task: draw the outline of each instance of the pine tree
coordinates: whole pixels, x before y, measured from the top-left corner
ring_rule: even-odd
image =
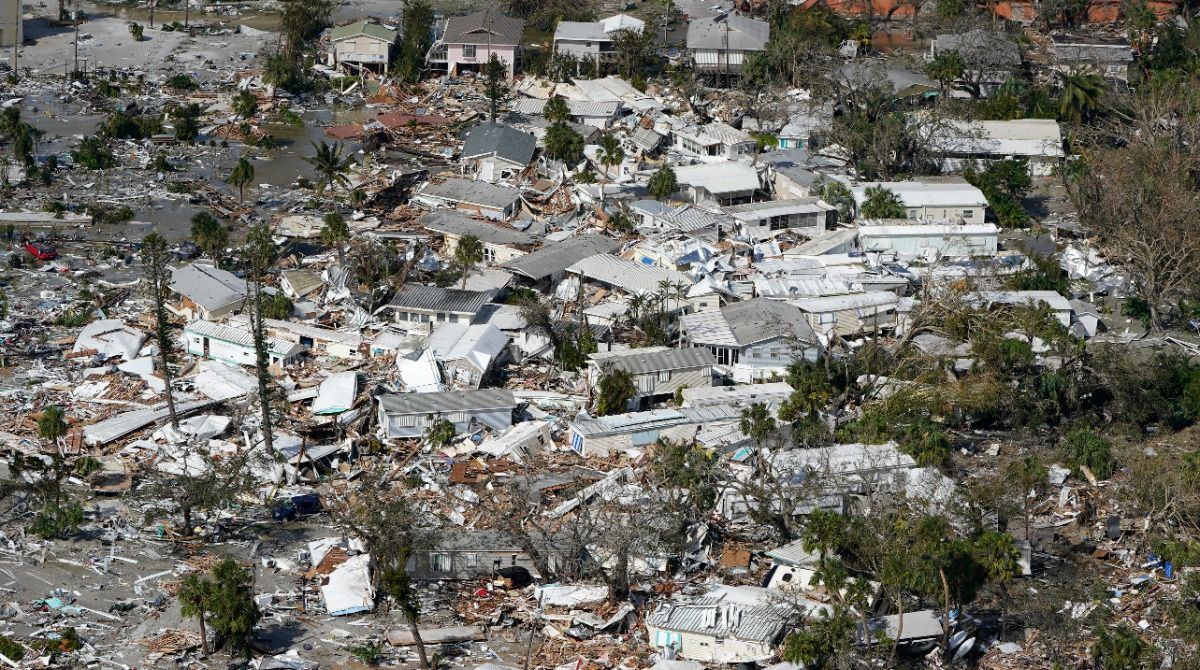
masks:
[[[165,239],[156,233],[149,233],[143,242],[141,257],[148,284],[148,289],[152,300],[155,319],[155,335],[159,351],[161,371],[165,384],[167,408],[170,424],[173,428],[178,429],[179,423],[173,396],[171,364],[174,358],[174,345],[170,331],[170,324],[166,307],[166,302],[170,292],[170,282],[171,272],[168,264],[169,253]]]

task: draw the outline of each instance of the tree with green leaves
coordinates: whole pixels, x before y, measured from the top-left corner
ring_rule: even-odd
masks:
[[[482,261],[484,257],[483,245],[477,236],[467,234],[459,238],[453,253],[453,258],[461,273],[461,287],[465,289],[467,278],[476,265]]]
[[[1008,582],[1021,575],[1020,560],[1021,554],[1010,534],[988,530],[975,539],[973,548],[975,559],[982,568],[988,582],[997,586],[1001,594],[1001,612],[1000,625],[1002,636],[1005,628],[1008,597]]]
[[[609,170],[613,167],[620,166],[625,158],[625,153],[618,138],[611,134],[605,134],[600,139],[596,159],[601,167],[601,204],[605,198],[605,187],[609,179]]]
[[[36,164],[35,150],[37,139],[41,136],[42,132],[26,122],[19,122],[12,133],[13,141],[13,153],[17,161],[28,167]]]
[[[1090,120],[1101,108],[1107,88],[1104,78],[1098,73],[1087,71],[1077,71],[1068,73],[1058,72],[1058,80],[1062,90],[1059,101],[1059,118],[1076,126],[1081,125]]]
[[[551,158],[562,161],[569,165],[576,165],[583,159],[584,138],[569,126],[565,124],[555,124],[547,129],[544,141],[545,154]]]
[[[136,22],[129,22],[128,27],[131,36],[135,42],[140,42],[144,40],[144,27]]]
[[[304,158],[312,166],[319,176],[317,195],[323,194],[325,189],[338,185],[349,187],[350,183],[346,175],[353,162],[353,156],[343,156],[344,147],[339,141],[331,145],[322,140],[318,143],[311,142],[315,152],[313,156]]]
[[[861,217],[869,219],[887,219],[904,218],[906,213],[904,203],[896,193],[882,186],[871,186],[866,189],[863,204],[859,213]]]
[[[116,166],[116,159],[104,140],[96,136],[90,136],[83,139],[77,149],[71,152],[72,157],[76,164],[90,170],[105,170]]]
[[[318,36],[330,25],[332,14],[335,4],[330,0],[286,0],[283,4],[283,10],[280,16],[279,32],[282,39],[282,55],[287,61],[295,63],[301,61],[301,56]]]
[[[762,152],[776,148],[779,142],[778,138],[775,134],[768,132],[762,132],[755,135],[755,152],[753,157],[752,164],[756,165],[758,159]]]
[[[253,182],[255,175],[255,169],[253,165],[245,156],[240,156],[226,181],[238,188],[239,196],[239,203],[244,202],[244,190],[246,186]]]
[[[169,264],[170,254],[166,240],[157,233],[151,233],[144,239],[141,251],[141,257],[155,318],[155,335],[159,353],[159,362],[164,382],[169,421],[172,428],[178,429],[179,424],[173,394],[171,365],[174,361],[174,341],[170,329],[170,321],[166,307],[171,291],[170,287],[171,271]]]
[[[194,141],[200,132],[199,120],[202,110],[198,103],[189,103],[175,106],[170,113],[174,126],[174,135],[177,140],[187,142]]]
[[[433,415],[428,418],[428,425],[425,431],[425,438],[428,444],[438,447],[442,447],[448,444],[454,437],[456,433],[455,425],[450,421],[439,415]]]
[[[420,81],[426,55],[432,45],[431,37],[434,23],[434,12],[432,6],[424,0],[412,0],[404,4],[403,21],[404,36],[393,69],[400,78],[409,83],[415,83]]]
[[[325,215],[323,219],[324,224],[320,234],[322,242],[335,248],[340,265],[344,265],[344,245],[350,238],[350,230],[345,218],[340,212],[334,211]]]
[[[220,256],[229,245],[228,231],[213,215],[206,211],[201,211],[191,217],[191,236],[193,241],[202,252],[212,258],[215,263],[219,263]]]
[[[208,577],[199,573],[192,573],[183,578],[177,596],[180,603],[180,613],[185,618],[197,618],[201,640],[201,649],[205,655],[211,653],[207,632],[206,622],[209,606],[212,601],[216,586]]]
[[[232,107],[235,114],[243,119],[248,120],[257,114],[258,110],[258,99],[253,93],[246,89],[242,89],[232,98]]]
[[[232,559],[226,558],[212,568],[212,585],[206,608],[210,625],[222,640],[229,643],[231,655],[238,652],[249,658],[251,651],[250,641],[255,627],[262,615],[254,598],[253,576],[251,572]]]
[[[596,411],[599,416],[605,416],[624,413],[628,410],[629,403],[637,396],[637,389],[632,374],[625,370],[609,366],[602,374],[597,387],[598,394],[596,402]]]
[[[543,117],[552,124],[566,124],[570,119],[570,111],[566,100],[562,95],[556,94],[549,98],[543,110]]]
[[[750,437],[754,445],[762,445],[767,442],[769,437],[776,432],[777,428],[775,420],[771,415],[767,405],[760,403],[756,403],[742,410],[739,426],[742,433]]]
[[[276,260],[277,250],[268,225],[261,223],[252,227],[247,235],[243,251],[249,268],[248,279],[251,333],[255,350],[255,370],[257,378],[261,413],[261,427],[266,454],[273,454],[273,382],[269,370],[270,362],[267,348],[268,344],[263,321],[264,317],[263,309],[265,300],[263,288],[263,276]]]
[[[485,85],[485,94],[489,101],[489,115],[492,122],[496,121],[501,101],[508,92],[507,80],[508,74],[507,66],[493,51],[484,67]]]
[[[659,200],[668,198],[678,191],[678,185],[677,178],[674,171],[670,165],[664,163],[650,178],[648,182],[647,189],[649,194]]]
[[[932,79],[939,82],[941,98],[945,99],[949,97],[951,84],[963,76],[966,66],[960,53],[952,50],[938,52],[931,61],[926,64],[926,74]]]
[[[1124,625],[1119,625],[1111,630],[1107,626],[1099,625],[1096,631],[1096,641],[1091,648],[1092,661],[1096,670],[1137,670],[1158,666],[1149,664],[1149,647],[1134,630]]]

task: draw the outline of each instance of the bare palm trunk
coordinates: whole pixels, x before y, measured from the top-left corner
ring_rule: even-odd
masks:
[[[424,670],[429,670],[430,666],[425,645],[420,632],[417,619],[413,617],[408,617],[411,632],[418,654],[421,667]]]

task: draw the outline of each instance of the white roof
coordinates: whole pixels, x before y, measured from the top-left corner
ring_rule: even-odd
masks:
[[[607,41],[611,39],[600,22],[588,22],[560,21],[555,29],[554,38],[555,42],[566,40],[577,41]]]
[[[333,374],[328,377],[320,384],[318,394],[312,405],[312,413],[316,415],[340,413],[350,409],[353,405],[357,392],[357,374],[352,370]]]
[[[1061,129],[1057,121],[1050,119],[1020,119],[1008,121],[954,121],[950,122],[961,134],[946,134],[932,139],[941,150],[948,152],[1005,156],[1064,157]]]
[[[345,562],[336,567],[329,576],[327,583],[319,588],[328,613],[333,616],[353,614],[372,610],[374,606],[374,592],[369,568],[371,560],[369,554],[361,554],[351,557]]]
[[[626,14],[618,14],[600,20],[604,30],[607,33],[611,33],[621,30],[630,30],[640,34],[645,26],[645,22],[641,20]]]
[[[246,348],[254,348],[253,335],[247,330],[228,325],[203,320],[196,320],[185,327],[185,333],[193,333],[219,340]],[[303,351],[301,344],[284,341],[274,337],[267,337],[267,346],[269,353],[285,357],[290,357]]]
[[[702,188],[712,194],[730,193],[757,190],[761,186],[756,168],[744,163],[722,162],[678,167],[675,170],[677,182],[697,188]]]
[[[396,356],[396,366],[405,390],[420,393],[440,392],[444,390],[442,386],[442,377],[436,361],[431,350],[426,349],[415,360],[404,356]]]
[[[875,182],[863,183],[851,189],[857,206],[861,207],[866,199],[866,191],[870,188],[881,187],[896,194],[907,207],[986,207],[987,201],[981,190],[968,183],[934,183],[914,181],[902,182]]]
[[[871,292],[812,298],[801,298],[789,301],[808,313],[818,313],[854,309],[867,309],[879,307],[894,307],[900,300],[895,294],[888,291],[875,291]]]
[[[1047,290],[1029,290],[1027,291],[982,291],[979,295],[982,300],[989,303],[1020,305],[1043,302],[1056,311],[1073,311],[1069,300],[1056,292]]]
[[[503,333],[491,323],[470,325],[454,346],[444,357],[445,361],[458,360],[465,360],[478,370],[482,372],[488,370],[492,361],[499,356],[509,342],[509,337]]]
[[[87,324],[80,332],[72,349],[76,353],[86,349],[94,349],[105,359],[119,356],[132,361],[137,355],[145,338],[145,334],[126,325],[120,319],[100,319]]]
[[[694,283],[688,276],[679,272],[660,267],[622,259],[609,254],[598,254],[579,261],[567,268],[568,273],[576,274],[621,288],[632,293],[653,293],[660,290],[659,282],[666,281],[672,284],[681,283],[689,287]]]
[[[860,237],[864,239],[883,237],[928,236],[998,236],[999,228],[993,224],[965,224],[961,225],[947,224],[915,224],[913,225],[882,225],[864,226],[859,229]]]
[[[784,382],[771,382],[767,383],[699,388],[683,388],[682,393],[685,405],[696,404],[710,404],[718,401],[737,406],[758,403],[769,404],[774,401],[790,397],[794,391],[790,385]]]

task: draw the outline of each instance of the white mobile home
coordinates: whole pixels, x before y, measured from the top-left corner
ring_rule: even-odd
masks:
[[[993,256],[997,253],[999,229],[993,224],[929,224],[871,225],[869,221],[863,223],[858,230],[861,250],[871,252],[894,252],[903,257],[964,257]]]
[[[384,438],[421,438],[429,426],[440,420],[446,420],[454,424],[456,435],[479,428],[489,428],[496,431],[507,430],[512,424],[512,415],[516,402],[511,392],[504,389],[482,389],[484,390],[396,394],[385,394],[378,396],[379,424]]]
[[[184,330],[185,345],[189,354],[236,364],[253,366],[257,363],[253,338],[249,330],[203,320],[197,320],[187,325]],[[300,344],[269,337],[267,341],[267,352],[270,365],[288,365],[303,353],[304,349]]]
[[[867,198],[867,191],[874,188],[882,188],[892,192],[904,203],[906,218],[931,222],[942,221],[983,224],[986,216],[987,201],[982,191],[967,182],[932,182],[906,181],[902,182],[873,182],[860,184],[851,189],[857,209],[860,213]]]

